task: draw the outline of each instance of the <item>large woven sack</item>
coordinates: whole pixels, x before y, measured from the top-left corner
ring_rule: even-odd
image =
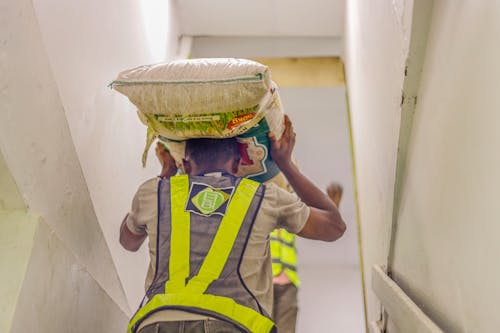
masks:
[[[142,164],[146,163],[147,152],[154,139],[161,136],[172,152],[182,151],[182,140],[201,137],[220,138],[237,136],[242,148],[242,164],[240,169],[248,176],[259,181],[265,181],[275,176],[279,171],[268,155],[269,142],[266,135],[270,131],[274,132],[279,139],[283,131],[283,113],[276,85],[272,82],[268,67],[256,62],[244,59],[223,58],[201,59],[179,60],[160,64],[141,66],[121,72],[110,85],[116,90],[127,96],[133,104],[137,105],[139,118],[148,128],[148,137]],[[174,158],[179,161],[182,153],[174,154]]]

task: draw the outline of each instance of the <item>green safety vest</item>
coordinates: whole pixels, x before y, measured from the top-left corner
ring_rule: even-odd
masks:
[[[135,332],[142,321],[155,312],[168,309],[175,309],[209,316],[231,322],[249,332],[275,332],[274,323],[261,307],[254,295],[249,291],[239,273],[239,267],[257,211],[264,194],[263,186],[251,180],[225,176],[219,177],[190,176],[180,175],[160,182],[158,192],[158,217],[157,256],[155,277],[139,309],[132,318],[128,327],[128,333]]]
[[[272,266],[273,276],[278,276],[283,271],[294,285],[298,287],[300,283],[297,272],[297,258],[295,242],[296,242],[296,235],[289,232],[284,229],[275,229],[270,235],[270,241],[272,261]]]

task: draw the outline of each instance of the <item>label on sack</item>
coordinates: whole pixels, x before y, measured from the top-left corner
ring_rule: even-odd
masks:
[[[239,110],[220,113],[204,114],[194,115],[190,114],[158,115],[144,115],[149,120],[153,127],[163,131],[174,133],[178,136],[185,138],[205,136],[226,137],[233,133],[236,129],[239,133],[253,127],[255,121],[264,116],[261,112],[259,115],[257,111],[261,105],[256,106]],[[251,122],[247,128],[245,124]],[[158,126],[154,126],[155,122]]]

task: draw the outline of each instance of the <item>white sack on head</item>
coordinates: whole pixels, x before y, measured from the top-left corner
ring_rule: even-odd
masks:
[[[125,95],[145,114],[168,115],[184,114],[195,115],[212,114],[252,108],[258,105],[271,86],[268,67],[253,61],[242,59],[213,58],[215,59],[200,59],[178,60],[166,63],[142,66],[123,71],[112,84],[113,88]]]
[[[242,154],[247,154],[245,164],[240,167],[253,177],[264,175],[278,167],[269,158],[267,133],[272,130],[279,138],[283,131],[283,113],[276,85],[272,82],[268,67],[259,63],[244,59],[222,58],[200,59],[180,60],[159,64],[142,66],[123,71],[111,85],[116,90],[127,96],[138,108],[138,115],[142,122],[148,126],[148,138],[143,160],[144,165],[148,149],[155,138],[162,136],[168,142],[204,137],[212,138],[243,137],[240,141],[243,147]],[[274,175],[279,171],[272,171]]]

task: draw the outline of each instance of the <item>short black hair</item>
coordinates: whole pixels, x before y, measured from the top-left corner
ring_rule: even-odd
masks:
[[[207,167],[214,166],[219,163],[224,163],[233,158],[238,160],[240,156],[239,146],[236,138],[231,138],[218,139],[210,138],[202,138],[186,140],[185,154],[187,159],[192,159],[198,165],[202,165]]]

